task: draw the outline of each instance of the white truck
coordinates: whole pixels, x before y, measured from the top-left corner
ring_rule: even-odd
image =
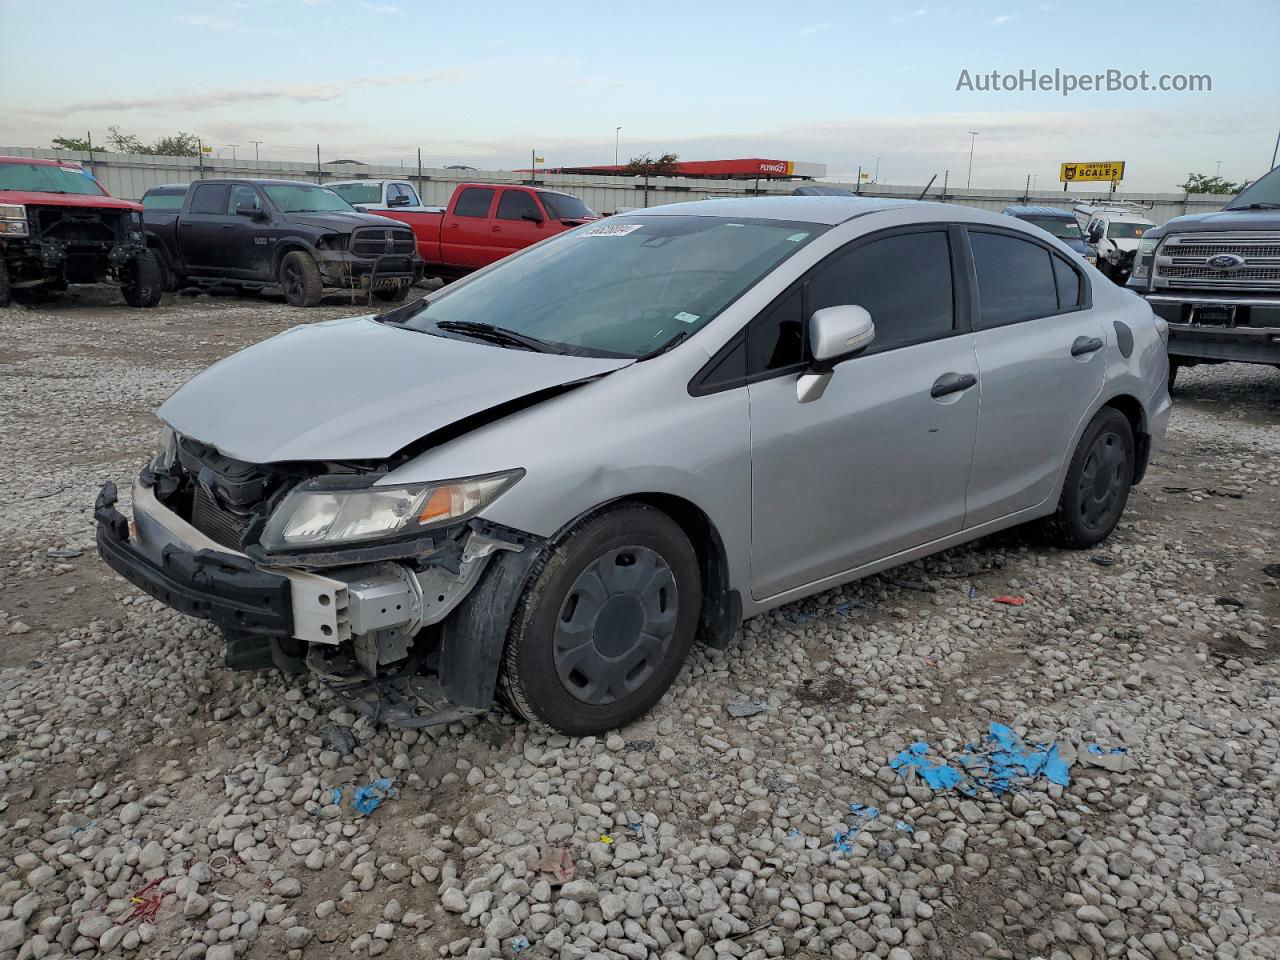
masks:
[[[1087,240],[1095,246],[1098,269],[1116,283],[1122,285],[1126,283],[1132,271],[1134,259],[1142,236],[1155,225],[1138,206],[1119,202],[1101,204],[1079,203],[1072,208]]]
[[[423,205],[413,184],[407,180],[385,179],[357,179],[326,183],[325,186],[337,193],[353,206],[372,212],[391,211],[414,213],[444,213],[444,207]]]

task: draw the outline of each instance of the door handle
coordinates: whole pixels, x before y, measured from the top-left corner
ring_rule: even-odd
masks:
[[[1104,346],[1104,342],[1101,338],[1080,336],[1076,338],[1071,347],[1071,356],[1077,357],[1089,354],[1098,351]]]
[[[966,390],[976,385],[977,377],[972,374],[962,374],[951,372],[941,375],[933,384],[930,393],[931,397],[935,399]]]
[[[500,226],[496,225],[492,225],[491,228],[491,232],[501,232],[501,230]]]
[[[232,229],[237,225],[229,223],[221,224],[222,229],[227,230]]]

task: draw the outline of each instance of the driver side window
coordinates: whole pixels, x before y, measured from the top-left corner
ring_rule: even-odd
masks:
[[[243,207],[248,209],[261,210],[261,201],[256,191],[251,187],[244,185],[233,185],[230,190],[228,206],[226,212],[231,215],[235,215],[238,209]]]

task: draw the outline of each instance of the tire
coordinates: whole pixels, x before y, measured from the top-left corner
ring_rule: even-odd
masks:
[[[1047,521],[1046,528],[1052,540],[1060,546],[1075,549],[1091,547],[1104,540],[1111,534],[1123,513],[1132,485],[1136,463],[1135,444],[1132,428],[1127,418],[1115,408],[1104,408],[1092,420],[1082,435],[1069,466],[1057,510]]]
[[[305,307],[313,307],[320,304],[323,294],[323,283],[319,269],[313,257],[305,251],[297,250],[287,253],[281,262],[278,273],[278,279],[287,302],[292,306]]]
[[[621,726],[646,713],[663,696],[679,673],[694,641],[701,605],[701,582],[696,554],[687,537],[670,517],[654,508],[633,503],[597,513],[578,522],[546,550],[533,567],[515,610],[504,653],[500,686],[504,699],[524,718],[569,735],[593,735]]]
[[[128,305],[135,308],[154,308],[159,304],[164,291],[164,271],[152,252],[148,252],[134,258],[126,265],[125,276],[121,289],[125,300]]]
[[[11,300],[11,288],[7,265],[0,256],[0,308],[9,307]]]
[[[393,287],[373,291],[373,296],[382,302],[393,303],[403,302],[406,298],[409,292],[410,287],[406,284]]]

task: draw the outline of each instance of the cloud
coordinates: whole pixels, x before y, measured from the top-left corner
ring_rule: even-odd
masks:
[[[921,7],[915,9],[908,13],[896,16],[891,18],[892,22],[897,23],[902,23],[921,18],[929,14],[928,8]]]
[[[65,115],[97,111],[108,112],[166,109],[187,112],[205,111],[220,107],[270,103],[306,104],[338,100],[358,88],[443,83],[462,83],[471,77],[471,71],[461,68],[446,68],[417,74],[355,77],[341,82],[296,84],[262,88],[218,88],[160,96],[86,101],[58,106],[26,109],[18,112],[33,114]]]
[[[830,26],[829,22],[822,23],[813,25],[806,27],[799,31],[799,37],[811,37],[827,30]]]
[[[203,29],[234,31],[243,31],[247,29],[242,22],[232,19],[218,16],[199,14],[201,15],[177,15],[172,19],[187,25]]]
[[[403,14],[404,10],[400,7],[393,5],[386,5],[371,3],[360,0],[360,6],[371,11],[382,14]]]
[[[990,25],[998,27],[1019,18],[1019,15],[1013,14],[1015,15],[999,15],[995,17],[990,21]]]

